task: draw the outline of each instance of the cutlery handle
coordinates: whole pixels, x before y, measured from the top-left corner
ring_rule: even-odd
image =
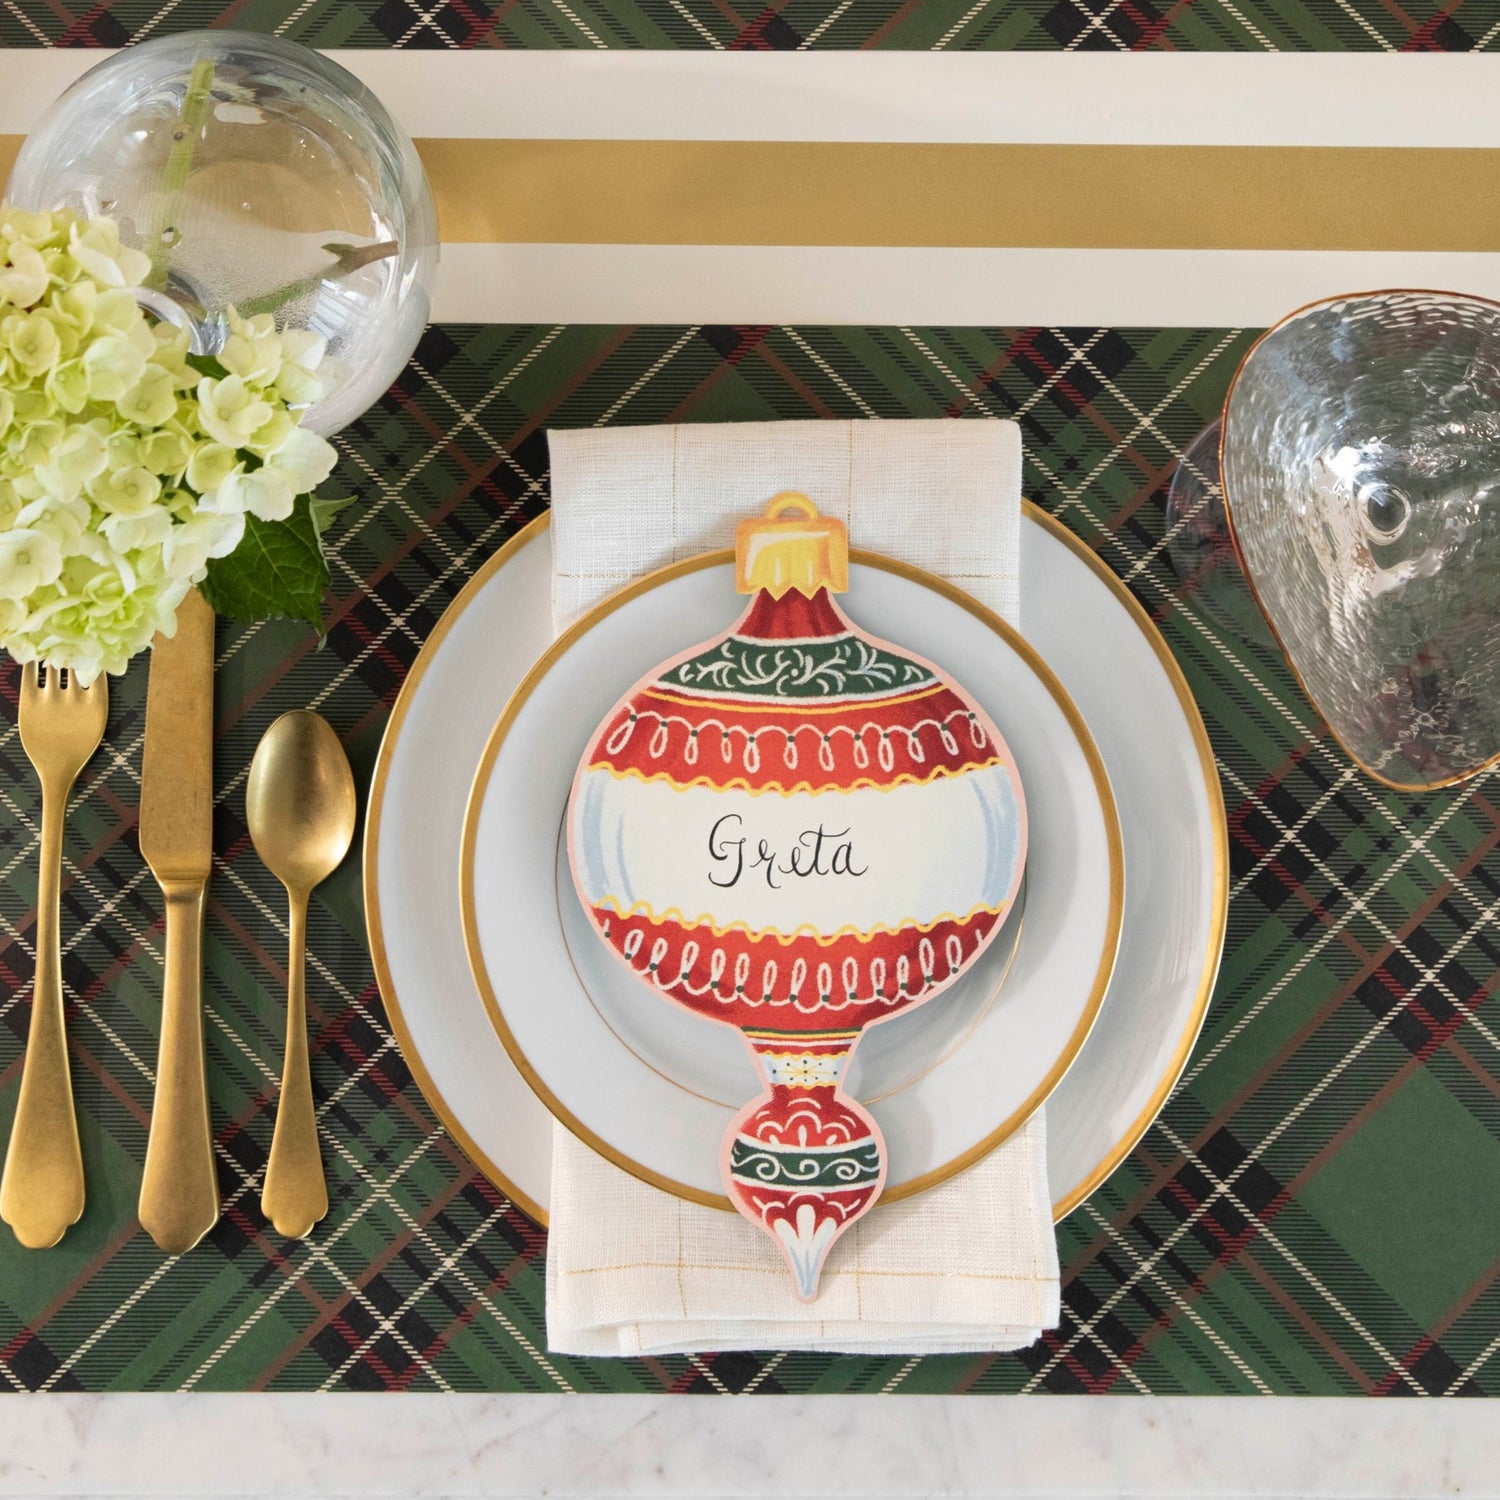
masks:
[[[139,1203],[140,1222],[160,1249],[173,1255],[190,1250],[215,1223],[219,1213],[219,1195],[212,1148],[204,1051],[202,997],[202,934],[207,882],[165,883],[165,978],[156,1088]]]
[[[36,935],[36,960],[29,1031],[18,1102],[0,1188],[0,1217],[12,1226],[20,1243],[30,1249],[54,1246],[83,1212],[85,1197],[82,1156],[71,1087],[60,960],[60,889],[63,829],[71,780],[44,779]]]
[[[311,1088],[305,997],[305,969],[307,892],[291,892],[287,1027],[284,1065],[275,1126],[262,1191],[262,1209],[280,1234],[292,1238],[303,1238],[328,1211],[328,1200],[320,1153],[316,1115]]]

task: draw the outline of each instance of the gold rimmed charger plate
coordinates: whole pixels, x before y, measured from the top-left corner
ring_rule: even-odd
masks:
[[[464,1102],[462,1080],[440,1066],[441,1083],[427,1060],[443,1061],[431,1046],[425,974],[407,972],[399,985],[386,927],[392,926],[392,939],[411,918],[401,902],[383,905],[379,870],[385,830],[397,814],[388,804],[394,763],[420,695],[443,649],[477,599],[536,542],[545,546],[549,516],[532,520],[481,565],[431,632],[408,673],[392,709],[374,768],[367,817],[363,870],[366,919],[376,976],[393,1034],[421,1092],[440,1123],[488,1179],[532,1219],[545,1227],[548,1215],[537,1195],[545,1192],[545,1145],[534,1162],[517,1152],[517,1130],[508,1127],[517,1113],[548,1117],[517,1078],[504,1129],[487,1126]],[[1183,997],[1141,1083],[1116,1104],[1114,1128],[1093,1129],[1060,1183],[1053,1213],[1059,1220],[1083,1202],[1123,1161],[1154,1120],[1182,1074],[1206,1013],[1220,959],[1227,908],[1227,831],[1212,750],[1186,678],[1154,623],[1117,577],[1078,537],[1031,502],[1024,502],[1025,521],[1051,546],[1072,555],[1073,565],[1086,570],[1109,601],[1111,618],[1133,638],[1165,682],[1164,707],[1174,701],[1184,720],[1183,769],[1201,779],[1206,799],[1203,869],[1194,876],[1205,903],[1176,983]],[[1108,1005],[1084,1057],[1114,1055],[1121,1050],[1114,1033],[1129,1028],[1135,1004],[1127,994]],[[1057,1150],[1061,1106],[1052,1112],[1049,1157]],[[531,1192],[515,1181],[517,1166],[529,1174]],[[413,1026],[430,1039],[419,1047]],[[510,1066],[496,1044],[500,1067]],[[1063,1096],[1074,1086],[1066,1079]]]
[[[1030,998],[1006,1006],[1005,1024],[990,1044],[986,1089],[957,1090],[932,1075],[922,1083],[935,1094],[927,1108],[902,1100],[894,1108],[909,1111],[915,1139],[949,1137],[947,1145],[926,1147],[921,1159],[936,1164],[901,1176],[894,1162],[882,1199],[896,1202],[949,1180],[1003,1144],[1030,1118],[1057,1086],[1086,1041],[1105,997],[1119,944],[1125,883],[1121,832],[1107,772],[1083,717],[1047,663],[1021,633],[966,592],[926,571],[878,554],[851,548],[851,602],[879,583],[881,574],[957,607],[942,628],[944,641],[978,625],[978,640],[1001,652],[995,664],[1011,693],[1034,704],[1029,714],[1012,713],[1005,730],[1020,763],[1024,752],[1013,736],[1034,737],[1026,777],[1033,824],[1043,787],[1059,831],[1073,822],[1073,841],[1055,851],[1064,861],[1081,854],[1081,861],[1047,883],[1061,940],[1043,949]],[[717,1180],[717,1170],[689,1182],[643,1160],[624,1143],[635,1132],[665,1159],[688,1160],[684,1139],[708,1141],[715,1161],[723,1123],[690,1115],[696,1101],[631,1088],[628,1063],[641,1061],[606,1025],[595,1048],[578,1024],[557,1023],[559,996],[542,998],[516,974],[507,974],[504,1000],[480,921],[476,868],[494,772],[515,731],[541,711],[549,740],[535,768],[544,776],[571,772],[583,741],[572,747],[551,714],[575,709],[578,693],[555,687],[552,675],[560,670],[591,684],[599,681],[572,653],[604,650],[620,633],[614,622],[619,613],[704,571],[732,566],[732,551],[716,551],[670,564],[615,592],[558,637],[517,686],[488,739],[469,796],[460,855],[460,909],[471,972],[492,1024],[518,1071],[556,1119],[601,1156],[637,1178],[682,1199],[731,1212],[729,1199],[701,1183]],[[514,800],[494,805],[516,810],[526,826],[495,842],[501,859],[526,863],[532,813]],[[601,683],[600,714],[639,673],[630,671],[620,681]],[[1006,1101],[1006,1113],[977,1134],[973,1118],[992,1109],[996,1097]],[[904,1138],[898,1115],[880,1118],[887,1140],[899,1151]],[[579,1113],[584,1108],[614,1112],[612,1123],[592,1126]],[[557,700],[550,709],[531,710],[545,686]],[[511,964],[531,962],[512,942],[504,948]],[[646,1114],[637,1131],[626,1097]],[[1083,906],[1073,905],[1061,888],[1084,893]],[[572,1106],[563,1090],[589,1095]],[[1085,803],[1097,798],[1097,823]],[[976,682],[983,702],[990,684]],[[916,641],[929,658],[940,653]],[[755,1088],[747,1070],[746,1099]],[[590,734],[593,722],[572,727]],[[1051,739],[1037,726],[1051,723]]]

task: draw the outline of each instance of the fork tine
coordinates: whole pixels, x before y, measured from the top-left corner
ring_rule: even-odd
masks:
[[[100,672],[87,687],[81,685],[75,672],[68,675],[68,684],[64,691],[69,700],[88,716],[89,720],[98,724],[101,732],[107,716],[109,699],[107,674]]]
[[[81,686],[75,673],[70,673],[66,692],[68,699],[101,740],[107,725],[109,698],[108,679],[107,674],[101,671],[87,687]]]
[[[17,716],[25,748],[27,735],[80,734],[94,736],[94,746],[101,739],[107,723],[109,696],[106,676],[101,672],[88,687],[84,687],[75,672],[46,667],[39,662],[23,666]],[[29,747],[27,751],[35,764],[35,756]]]

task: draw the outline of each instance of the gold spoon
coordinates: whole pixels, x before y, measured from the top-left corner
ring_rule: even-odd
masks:
[[[311,890],[335,870],[350,849],[357,814],[353,774],[340,740],[322,717],[307,709],[281,715],[267,730],[252,759],[246,794],[247,822],[254,846],[265,865],[286,887],[290,903],[287,1030],[284,1067],[273,1138],[262,1191],[262,1208],[281,1235],[302,1238],[328,1211],[328,1197],[321,1163],[309,1068],[304,981],[307,906]]]

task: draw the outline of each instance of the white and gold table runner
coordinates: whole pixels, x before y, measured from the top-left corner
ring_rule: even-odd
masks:
[[[1023,52],[391,51],[348,49],[329,54],[367,83],[414,137],[435,190],[444,261],[432,317],[441,322],[872,324],[898,326],[1259,327],[1319,297],[1391,285],[1454,288],[1500,300],[1500,128],[1491,55]],[[55,94],[104,55],[81,47],[12,53],[0,106],[0,169]]]

